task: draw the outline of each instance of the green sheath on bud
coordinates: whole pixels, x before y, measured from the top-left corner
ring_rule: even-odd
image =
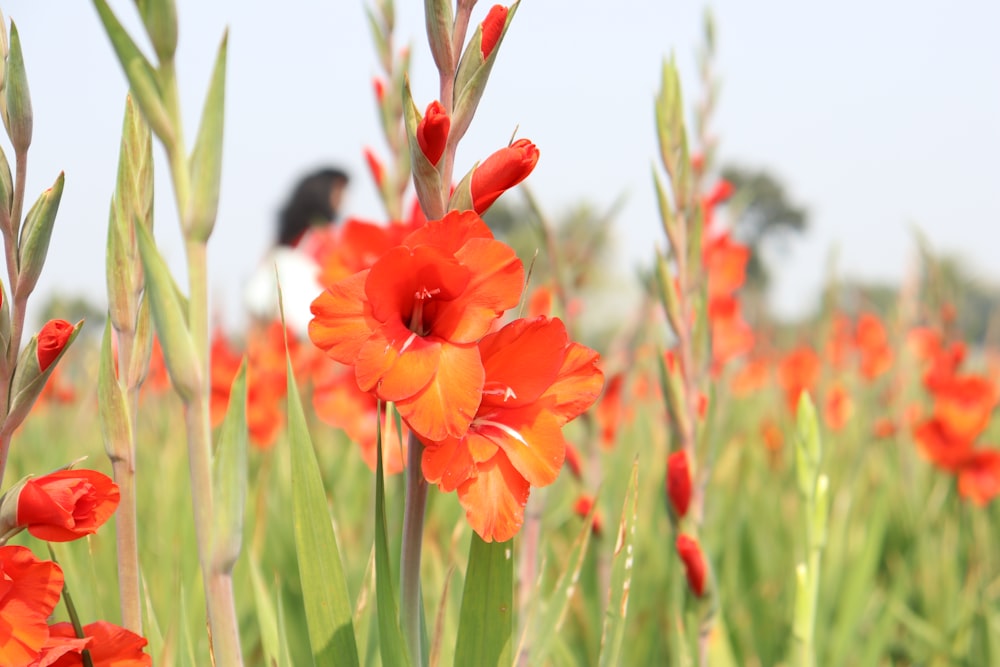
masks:
[[[174,0],[138,0],[137,5],[148,35],[153,45],[160,63],[172,61],[176,49],[178,36],[178,25],[176,9]]]
[[[6,21],[1,10],[0,10],[0,91],[2,91],[6,82],[6,63],[9,52],[9,47],[6,29]]]
[[[9,52],[7,57],[4,93],[3,121],[16,153],[25,153],[31,142],[33,122],[33,116],[27,79],[19,35],[15,24],[11,21]]]
[[[432,219],[441,217],[445,212],[445,204],[442,198],[441,178],[440,174],[424,155],[416,139],[416,132],[420,119],[420,114],[412,99],[408,81],[403,85],[403,99],[404,121],[409,146],[415,186],[418,198],[427,216]]]
[[[796,449],[796,467],[799,490],[803,497],[811,500],[815,497],[816,486],[822,455],[821,443],[816,412],[808,392],[804,391],[800,394],[797,410]]]
[[[455,188],[448,202],[448,210],[473,210],[474,206],[474,202],[471,191],[471,180],[476,168],[480,165],[478,161],[473,167],[462,179]]]
[[[438,70],[442,72],[451,72],[454,66],[454,56],[452,46],[452,26],[454,22],[451,0],[425,0],[426,29],[432,54]]]
[[[133,343],[134,344],[129,368],[127,372],[126,382],[128,387],[140,387],[145,380],[148,372],[152,350],[153,334],[153,324],[149,304],[149,299],[144,296],[140,300]]]
[[[0,148],[0,206],[6,215],[1,217],[9,217],[12,205],[13,197],[13,180],[8,160],[4,151]]]
[[[219,49],[209,89],[206,98],[196,142],[190,160],[190,172],[192,191],[190,203],[190,227],[186,234],[190,238],[202,242],[207,241],[213,229],[217,215],[220,189],[223,140],[225,89],[228,33],[223,36]]]
[[[17,482],[0,497],[0,546],[4,545],[13,537],[24,530],[25,526],[18,524],[17,514],[20,492],[32,475],[28,475]]]
[[[18,244],[18,283],[16,289],[18,295],[24,297],[32,292],[37,282],[46,258],[50,240],[64,185],[64,174],[60,173],[52,187],[43,192],[29,211],[22,228]]]
[[[8,415],[4,423],[4,429],[13,430],[25,419],[44,387],[47,380],[57,366],[60,359],[70,347],[82,328],[83,320],[74,324],[74,329],[61,350],[43,373],[38,362],[38,335],[34,336],[20,353],[12,381]]]
[[[515,1],[509,8],[504,25],[498,40],[488,57],[484,60],[481,53],[482,39],[482,27],[478,27],[476,32],[463,53],[456,75],[454,90],[454,99],[451,129],[452,141],[456,142],[462,138],[467,130],[485,89],[490,72],[505,35],[520,3]]]
[[[105,325],[102,343],[98,374],[98,403],[102,434],[107,455],[112,462],[119,460],[132,461],[132,428],[128,408],[124,394],[115,373],[114,360],[111,342],[111,325],[109,319]]]
[[[169,376],[180,397],[187,403],[198,394],[201,378],[195,347],[185,317],[179,292],[165,262],[158,252],[150,232],[140,225],[136,225],[136,234],[146,279],[145,298],[149,299],[154,323],[160,339]]]
[[[5,355],[7,354],[11,333],[11,321],[9,300],[5,290],[0,283],[0,354]]]

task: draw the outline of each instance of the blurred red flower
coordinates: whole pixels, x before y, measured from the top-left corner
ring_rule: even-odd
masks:
[[[684,565],[689,587],[693,594],[700,597],[704,594],[707,568],[700,548],[696,540],[682,533],[676,540],[676,549]]]
[[[63,584],[63,573],[55,562],[38,560],[28,548],[17,546],[0,546],[0,629],[0,663],[6,667],[27,667],[33,663],[49,635],[47,619],[52,613],[61,595]]]
[[[984,506],[1000,493],[1000,450],[992,449],[980,449],[969,456],[962,464],[958,470],[958,490],[960,495],[968,499],[978,506]]]
[[[811,347],[805,346],[800,346],[786,355],[780,364],[778,371],[779,382],[785,392],[786,402],[790,411],[796,412],[800,394],[804,391],[812,391],[816,386],[819,380],[821,365],[819,357]]]
[[[82,656],[86,648],[93,667],[150,667],[153,663],[151,657],[143,651],[148,642],[146,639],[126,629],[104,621],[99,621],[83,626],[84,638],[77,638],[72,624],[64,622],[52,625],[49,629],[50,636],[36,667],[82,667],[84,664]]]
[[[692,492],[692,481],[689,463],[687,455],[682,449],[669,454],[667,463],[666,486],[667,494],[677,518],[681,519],[685,516],[689,508]]]

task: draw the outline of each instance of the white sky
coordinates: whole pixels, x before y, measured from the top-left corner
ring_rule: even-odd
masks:
[[[919,223],[940,250],[960,252],[977,272],[1000,280],[994,256],[1000,242],[999,156],[1000,149],[1000,3],[910,1],[803,3],[785,0],[715,2],[719,48],[716,68],[724,83],[714,127],[721,139],[719,160],[767,168],[783,181],[792,200],[809,207],[812,230],[792,246],[778,273],[774,304],[784,314],[802,313],[814,304],[829,249],[839,246],[841,272],[877,279],[899,279],[912,253],[910,225]],[[211,280],[217,308],[231,321],[241,316],[240,286],[258,264],[272,237],[277,209],[301,172],[328,162],[345,166],[354,178],[346,213],[374,219],[382,214],[360,153],[365,144],[384,152],[372,99],[371,78],[378,70],[360,0],[180,2],[179,68],[188,141],[192,143],[215,51],[225,26],[230,32],[223,190],[219,221],[210,244]],[[556,214],[583,198],[603,208],[624,192],[629,198],[617,227],[623,263],[646,262],[661,233],[648,173],[656,152],[652,106],[662,59],[673,50],[680,65],[689,105],[698,95],[694,53],[700,42],[703,4],[693,2],[524,0],[505,40],[483,102],[459,153],[458,174],[506,142],[515,127],[539,146],[542,156],[530,182],[546,208]],[[108,202],[114,182],[126,82],[90,2],[15,0],[1,5],[20,30],[36,119],[27,186],[31,200],[65,169],[66,188],[36,304],[52,289],[102,299]],[[397,40],[413,44],[412,90],[420,108],[437,96],[437,79],[423,32],[422,1],[397,1]],[[183,264],[168,175],[161,158],[157,178],[157,236],[180,277]],[[139,34],[133,3],[113,1],[116,13]],[[481,2],[474,18],[481,20],[490,4]]]

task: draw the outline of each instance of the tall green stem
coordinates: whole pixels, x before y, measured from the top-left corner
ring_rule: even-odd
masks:
[[[401,553],[400,600],[400,619],[402,632],[414,665],[423,665],[421,619],[420,570],[424,520],[428,488],[428,484],[422,473],[421,464],[423,445],[411,431],[408,439],[406,477],[406,489]]]

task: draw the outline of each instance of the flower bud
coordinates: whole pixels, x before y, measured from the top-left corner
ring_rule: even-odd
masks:
[[[366,147],[363,150],[366,162],[377,188],[381,191],[384,187],[385,175],[385,170],[383,165],[379,158],[374,153],[371,149]]]
[[[176,49],[178,37],[178,21],[174,0],[139,0],[137,4],[147,33],[161,63],[172,61]]]
[[[12,20],[11,25],[9,49],[6,66],[6,77],[2,100],[3,104],[3,121],[16,153],[26,152],[31,142],[33,125],[33,116],[27,79],[19,35],[16,26]]]
[[[416,131],[416,138],[421,150],[431,164],[437,166],[444,152],[447,143],[450,126],[450,118],[441,103],[436,100],[429,104],[423,117],[418,123]]]
[[[66,542],[94,533],[111,517],[119,503],[119,488],[108,476],[93,470],[74,470],[70,469],[28,479],[17,495],[17,524],[25,528],[36,538],[52,542]]]
[[[37,337],[37,359],[40,371],[45,372],[60,355],[75,331],[75,327],[66,320],[54,319],[47,322],[40,331]]]
[[[489,11],[487,16],[481,24],[481,36],[480,49],[483,60],[489,58],[500,39],[504,30],[509,10],[504,5],[494,5]]]
[[[481,163],[472,174],[471,187],[474,208],[477,213],[483,213],[504,192],[523,181],[532,172],[539,158],[539,151],[533,143],[526,139],[519,139],[509,146],[498,150]]]
[[[681,533],[676,540],[676,549],[685,567],[686,575],[690,590],[698,597],[704,595],[706,575],[706,564],[700,548],[696,540]]]
[[[690,504],[692,491],[692,482],[688,458],[685,450],[674,451],[668,458],[666,481],[667,493],[673,509],[678,520],[683,518],[687,513]]]
[[[52,232],[64,185],[64,174],[60,173],[52,187],[42,193],[27,214],[18,243],[18,273],[17,294],[25,296],[31,293],[36,285],[46,258]]]

